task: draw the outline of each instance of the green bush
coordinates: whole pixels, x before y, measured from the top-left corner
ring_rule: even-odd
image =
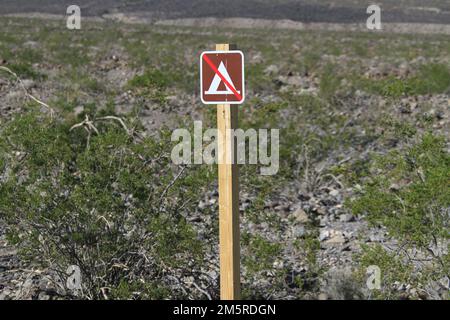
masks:
[[[192,209],[201,193],[202,187],[208,179],[202,167],[187,170],[176,179],[181,169],[173,166],[170,157],[171,143],[168,135],[162,134],[161,140],[144,139],[131,136],[118,124],[109,122],[94,122],[99,134],[88,135],[82,127],[70,130],[72,124],[31,113],[18,117],[0,128],[0,217],[7,222],[8,239],[19,247],[23,257],[56,270],[64,279],[67,266],[78,265],[82,272],[82,298],[104,298],[105,287],[110,298],[185,298],[190,294],[188,289],[172,286],[171,277],[182,274],[186,276],[194,274],[202,255],[202,246],[193,227],[186,220],[185,213]]]
[[[170,80],[164,73],[159,70],[155,69],[156,70],[148,70],[142,75],[138,75],[131,79],[127,84],[131,87],[152,87],[163,88],[167,87],[170,82]]]
[[[418,70],[416,75],[404,79],[400,79],[394,76],[390,76],[386,78],[382,79],[373,80],[357,76],[356,79],[357,87],[360,87],[368,92],[391,98],[399,98],[403,96],[434,94],[444,94],[449,92],[450,88],[450,69],[447,65],[439,64],[429,64],[420,67]]]
[[[11,64],[7,66],[20,77],[23,78],[27,78],[35,80],[44,80],[46,79],[46,75],[42,74],[34,69],[28,62],[27,63],[23,63]]]
[[[157,69],[146,70],[142,75],[137,75],[128,81],[126,88],[136,93],[136,94],[160,103],[162,104],[166,101],[166,97],[165,90],[169,85],[171,81],[175,81],[178,79],[172,75],[169,76]]]
[[[428,285],[433,281],[438,281],[449,276],[448,253],[449,249],[450,195],[450,155],[446,149],[445,139],[426,133],[416,143],[401,149],[395,149],[386,155],[377,157],[371,166],[369,178],[364,186],[361,194],[349,205],[354,213],[366,215],[372,225],[385,227],[391,237],[399,241],[399,249],[393,253],[382,247],[374,248],[366,245],[360,258],[362,268],[366,268],[366,263],[379,265],[384,275],[385,282],[381,297],[395,297],[394,281],[405,283],[423,290],[424,286]],[[392,272],[406,274],[401,276],[392,276]]]

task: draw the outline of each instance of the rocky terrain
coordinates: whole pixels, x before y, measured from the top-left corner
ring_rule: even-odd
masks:
[[[429,87],[435,85],[434,79],[440,75],[438,68],[420,69],[429,65],[450,66],[449,38],[441,35],[418,36],[319,31],[315,34],[310,32],[287,30],[280,34],[273,30],[208,29],[197,27],[130,25],[111,21],[87,23],[81,33],[71,33],[63,28],[58,21],[34,20],[2,17],[0,21],[5,30],[0,36],[0,65],[13,69],[22,80],[23,87],[14,79],[0,71],[0,125],[26,109],[28,101],[23,89],[54,107],[76,115],[93,106],[123,116],[136,109],[147,135],[155,135],[163,127],[174,128],[180,125],[188,126],[196,119],[211,124],[210,111],[200,103],[197,90],[197,59],[200,52],[212,48],[215,42],[228,41],[237,43],[246,54],[248,69],[248,101],[242,108],[241,121],[244,126],[259,123],[283,129],[281,139],[298,167],[275,183],[265,193],[244,182],[241,193],[241,234],[259,235],[270,243],[279,244],[282,252],[272,262],[272,268],[250,277],[245,270],[242,276],[243,286],[251,288],[251,297],[270,299],[346,299],[371,297],[369,291],[355,283],[352,271],[359,266],[354,257],[361,249],[361,244],[378,243],[394,251],[400,247],[384,228],[371,227],[363,216],[352,215],[344,201],[355,196],[362,186],[337,168],[357,168],[359,164],[368,162],[372,154],[384,154],[396,145],[395,141],[383,141],[381,122],[386,118],[412,124],[420,133],[429,130],[448,138],[450,134],[450,94],[445,72],[435,92],[423,93],[421,87],[397,94],[394,79],[407,80],[418,75]],[[52,271],[20,260],[14,247],[8,244],[4,235],[4,228],[0,223],[0,299],[43,299],[64,298],[65,290]],[[204,276],[201,283],[195,283],[189,278],[180,278],[177,286],[198,287],[198,298],[217,298],[218,265],[217,245],[213,244],[205,257]],[[207,216],[208,211],[217,212],[217,190],[212,190],[198,204],[198,209],[187,217],[206,238],[218,217]],[[322,22],[330,7],[307,7],[313,14],[290,16],[294,2],[286,0],[280,8],[267,1],[260,5],[273,8],[271,18],[279,17]],[[188,6],[186,1],[147,1],[130,5],[129,10],[134,11],[141,5],[151,5],[158,13],[170,18],[182,17],[188,10],[166,14],[171,5]],[[314,264],[305,260],[305,254],[295,246],[295,241],[309,237],[316,239],[319,244]],[[161,84],[164,98],[134,84],[131,80],[146,75]],[[448,21],[448,10],[433,15],[433,11],[408,16],[408,21]],[[440,298],[450,289],[445,282],[427,287],[427,298]],[[109,1],[101,5],[91,2],[84,4],[92,14],[103,14]],[[332,18],[338,22],[351,22],[355,14],[346,10]],[[406,297],[417,297],[416,289],[399,283],[398,289]],[[59,10],[52,1],[45,1],[41,10],[52,13]],[[289,141],[290,130],[304,133],[304,141]],[[252,12],[252,3],[246,2],[248,16],[267,18],[262,12]],[[285,282],[281,289],[271,290],[279,280],[279,272],[283,273]],[[15,13],[13,5],[6,1],[1,13]],[[27,11],[36,11],[30,1],[19,1]],[[387,18],[397,22],[406,19],[400,12]],[[299,286],[293,279],[298,276],[308,281]],[[276,106],[276,117],[269,116],[270,106]],[[310,276],[319,270],[324,270],[323,276]],[[210,12],[205,9],[198,16],[209,16]],[[189,4],[190,11],[203,6]],[[445,7],[447,3],[437,1],[435,5]],[[377,83],[388,83],[380,89]],[[223,10],[228,17],[234,13]],[[432,127],[424,125],[424,118]],[[261,197],[263,204],[256,205]]]

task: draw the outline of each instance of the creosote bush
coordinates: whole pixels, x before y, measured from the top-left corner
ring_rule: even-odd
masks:
[[[376,157],[371,166],[369,178],[363,188],[362,192],[356,200],[349,204],[355,214],[365,214],[372,225],[385,228],[391,237],[397,240],[400,245],[398,250],[392,252],[383,246],[364,246],[362,255],[358,258],[361,264],[360,277],[364,278],[365,268],[371,265],[378,265],[382,271],[383,285],[381,290],[376,291],[375,297],[384,298],[398,298],[402,293],[401,286],[412,286],[414,294],[406,293],[406,296],[434,298],[439,297],[429,285],[449,281],[449,244],[450,200],[450,155],[447,150],[445,140],[429,133],[418,138],[409,133],[410,140],[415,138],[415,143],[408,143],[406,147],[393,150],[385,155]]]
[[[208,181],[208,173],[205,167],[189,168],[173,167],[170,157],[171,144],[169,135],[162,134],[160,140],[134,138],[115,122],[95,122],[98,133],[87,134],[83,127],[70,131],[72,123],[59,119],[53,119],[33,113],[18,116],[0,128],[0,216],[7,224],[7,235],[10,242],[17,245],[23,257],[56,271],[65,284],[67,266],[76,265],[82,270],[82,291],[76,295],[82,298],[187,298],[191,293],[175,280],[182,276],[194,276],[202,255],[202,246],[193,227],[186,221],[186,212],[192,209],[203,185]]]

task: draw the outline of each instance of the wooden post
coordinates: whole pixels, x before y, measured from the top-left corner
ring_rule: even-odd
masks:
[[[220,272],[220,294],[221,300],[236,300],[240,299],[240,240],[239,217],[239,184],[238,180],[237,147],[234,141],[234,135],[231,129],[236,129],[238,125],[238,105],[222,104],[217,106],[218,148],[218,158],[219,162],[218,166],[219,202],[219,230]],[[223,51],[236,50],[236,46],[227,44],[216,44],[216,51]]]

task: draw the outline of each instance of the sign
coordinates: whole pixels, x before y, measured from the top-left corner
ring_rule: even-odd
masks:
[[[241,296],[240,291],[240,240],[239,195],[239,170],[237,162],[237,152],[234,152],[234,135],[230,133],[238,127],[238,104],[242,104],[245,98],[244,77],[244,57],[242,52],[236,50],[236,45],[226,44],[216,44],[216,51],[203,52],[200,58],[200,82],[201,98],[204,104],[216,104],[217,117],[218,175],[219,207],[219,253],[220,275],[220,296],[222,300],[239,300]]]
[[[202,102],[205,104],[242,104],[245,99],[244,64],[244,56],[242,52],[234,50],[235,51],[211,51],[203,52],[200,58],[200,88]]]

